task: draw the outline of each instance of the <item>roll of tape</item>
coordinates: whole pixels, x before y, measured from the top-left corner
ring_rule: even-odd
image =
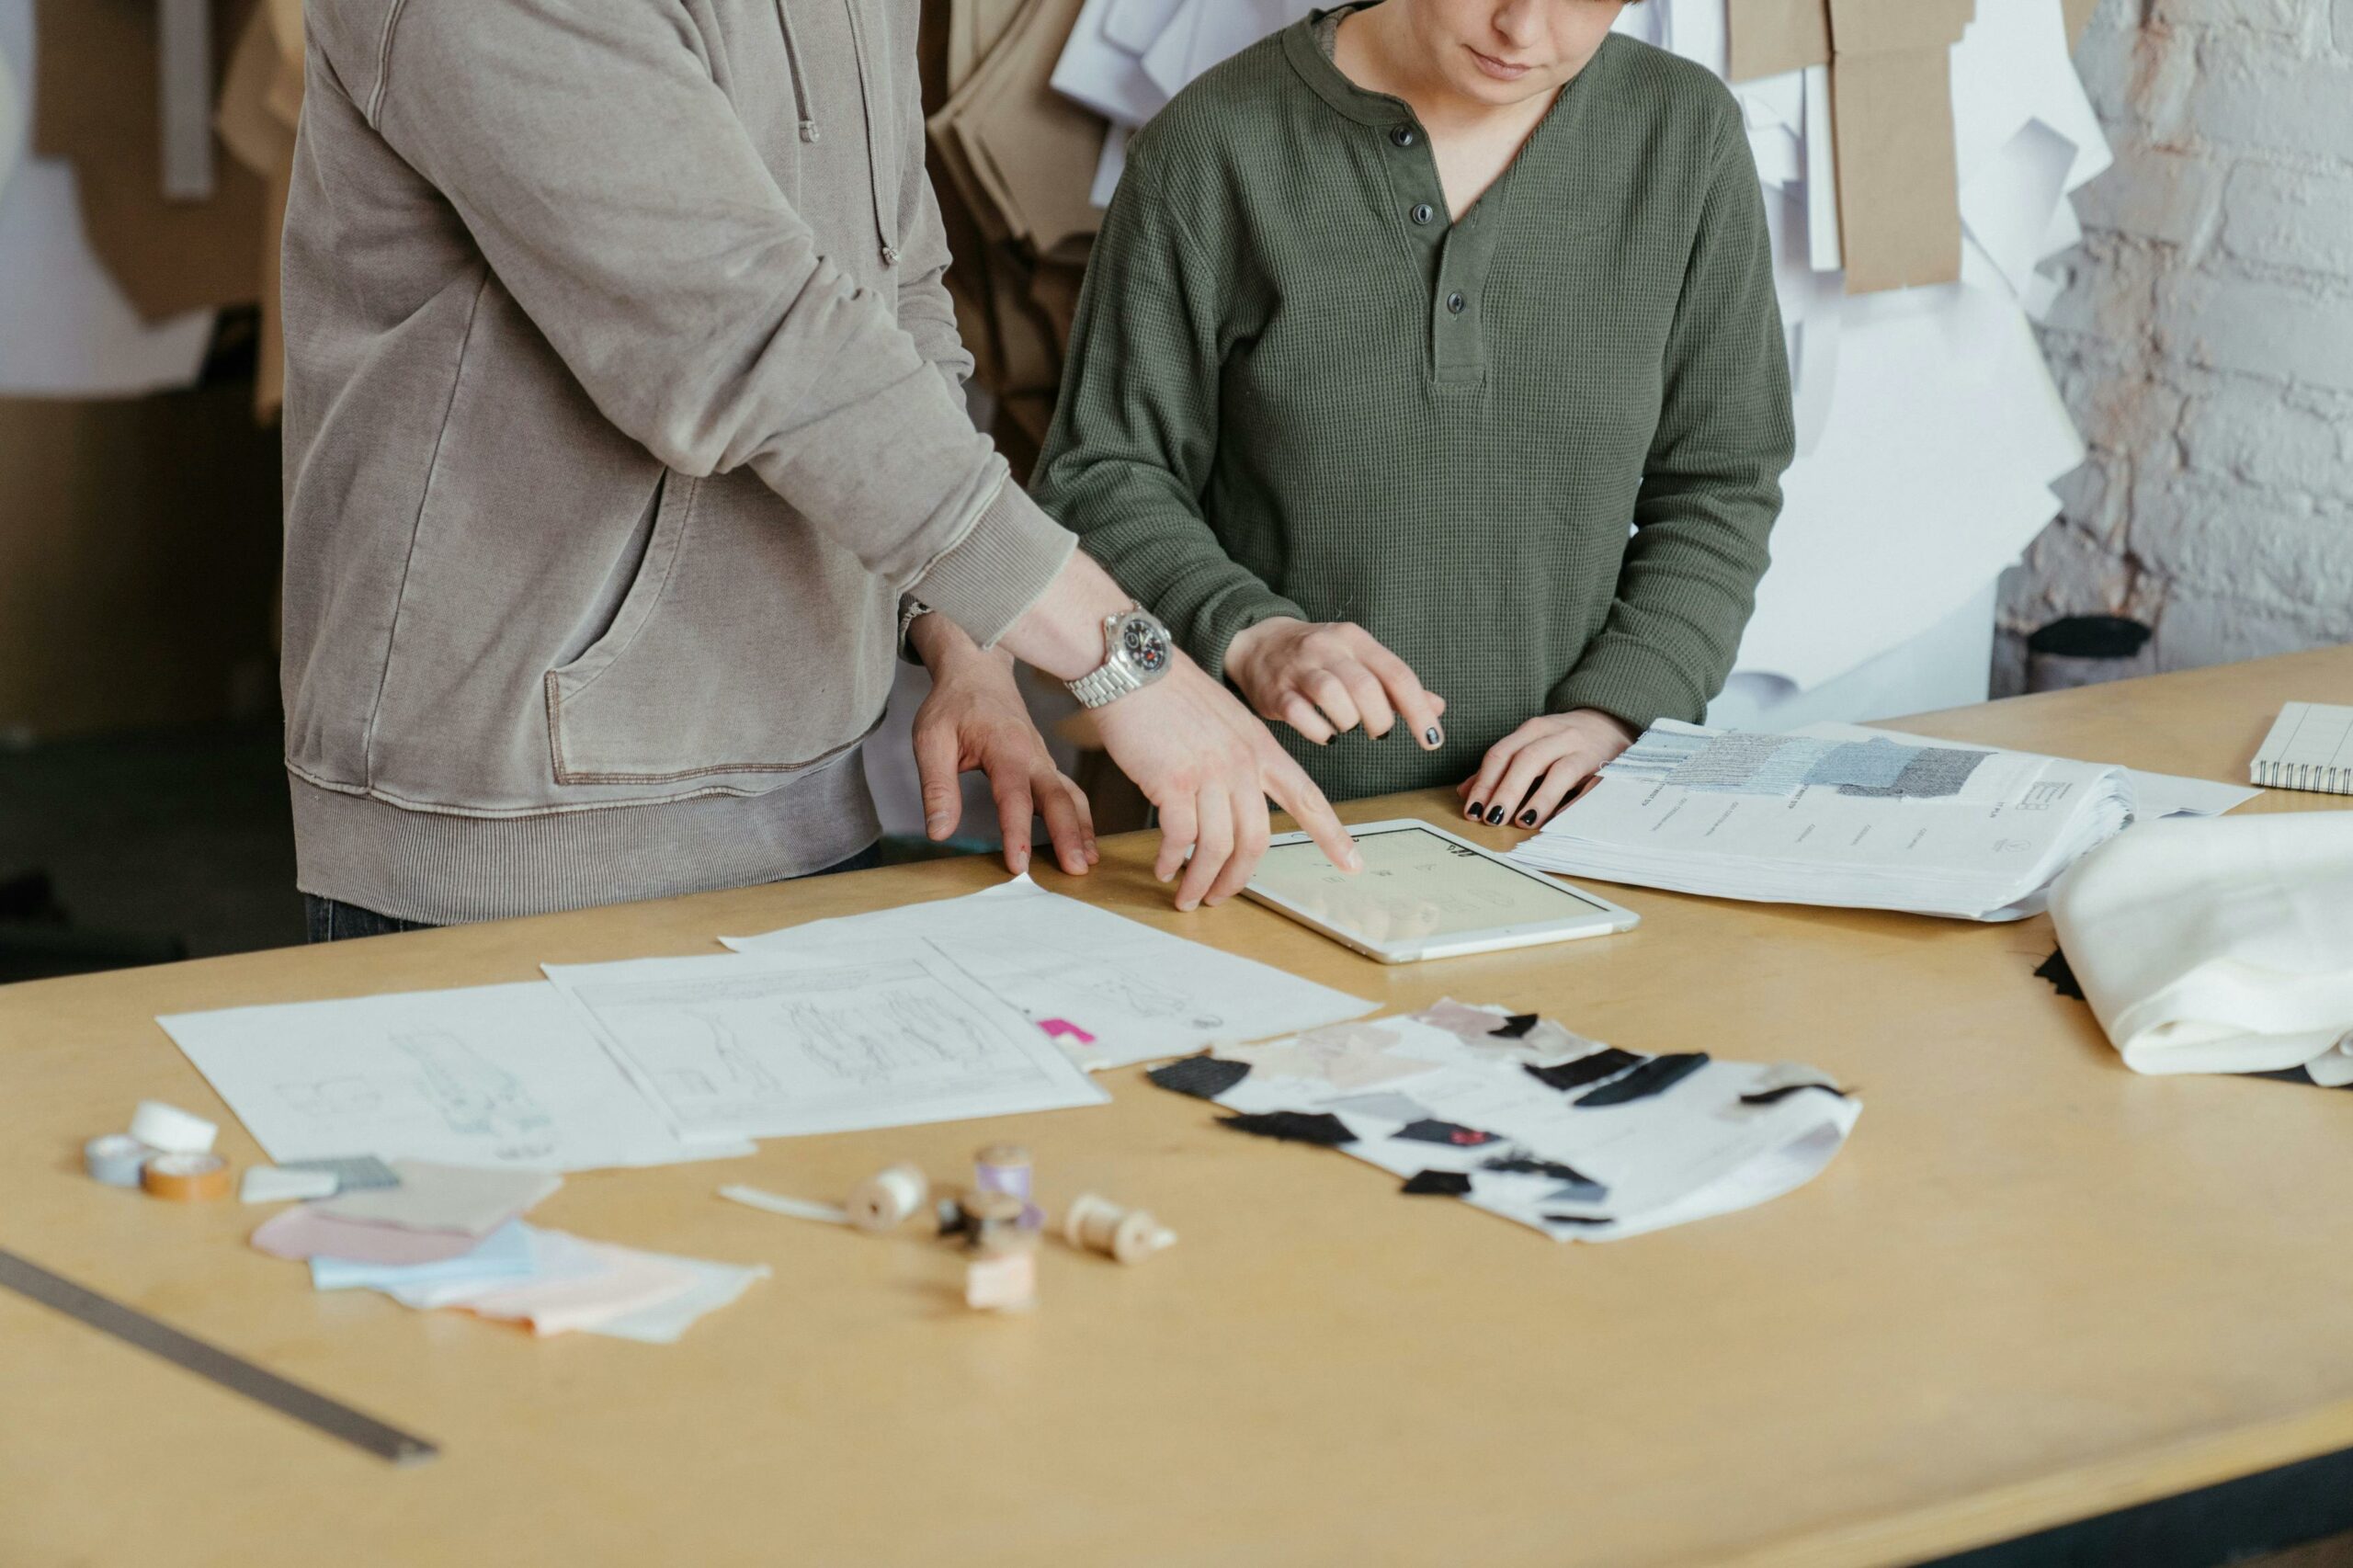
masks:
[[[129,1134],[118,1133],[92,1139],[84,1146],[86,1174],[103,1185],[134,1189],[142,1186],[142,1168],[155,1151]]]
[[[153,1155],[141,1170],[142,1185],[150,1195],[175,1201],[199,1201],[224,1198],[231,1189],[230,1167],[220,1156],[200,1153],[165,1153]]]
[[[210,1153],[219,1131],[216,1125],[164,1103],[151,1100],[139,1103],[130,1125],[130,1134],[154,1151],[187,1154]]]

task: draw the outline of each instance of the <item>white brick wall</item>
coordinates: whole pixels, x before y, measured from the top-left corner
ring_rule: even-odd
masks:
[[[2018,677],[2017,638],[2061,614],[2122,612],[2155,626],[2158,667],[2176,668],[2353,640],[2353,0],[2103,0],[2077,59],[2117,151],[2118,165],[2077,198],[2086,236],[2042,336],[2056,375],[2092,450],[2087,465],[2060,486],[2066,509],[2004,582],[1998,681]]]

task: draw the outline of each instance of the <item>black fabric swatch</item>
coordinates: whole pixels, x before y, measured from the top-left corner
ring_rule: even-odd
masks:
[[[1399,1139],[1437,1143],[1458,1147],[1477,1147],[1500,1141],[1499,1135],[1435,1119],[1423,1119],[1406,1125],[1392,1136]]]
[[[1571,1062],[1550,1067],[1529,1064],[1525,1068],[1530,1074],[1554,1089],[1565,1091],[1580,1087],[1634,1067],[1647,1061],[1643,1055],[1613,1048],[1605,1049]]]
[[[1354,1134],[1339,1118],[1329,1113],[1303,1113],[1293,1111],[1278,1111],[1269,1113],[1236,1115],[1220,1119],[1222,1126],[1257,1136],[1330,1146],[1343,1145],[1356,1141]]]
[[[1623,1077],[1591,1091],[1573,1101],[1573,1108],[1600,1108],[1626,1104],[1659,1095],[1706,1064],[1711,1058],[1705,1052],[1668,1054],[1654,1058]]]
[[[1819,1090],[1841,1098],[1851,1097],[1847,1091],[1824,1083],[1802,1083],[1778,1086],[1774,1088],[1743,1095],[1739,1097],[1742,1104],[1751,1106],[1769,1106],[1792,1096],[1809,1090]]]
[[[1148,1071],[1147,1078],[1165,1089],[1205,1099],[1214,1099],[1238,1084],[1251,1073],[1250,1063],[1222,1060],[1202,1052]]]
[[[1540,1016],[1531,1013],[1513,1015],[1490,1032],[1490,1038],[1521,1039],[1530,1032],[1540,1020]]]
[[[2063,951],[2055,948],[2052,952],[2033,973],[2050,983],[2060,997],[2086,1001],[2085,994]]]
[[[1557,1162],[1532,1157],[1525,1154],[1508,1154],[1491,1157],[1482,1163],[1482,1169],[1504,1173],[1542,1175],[1560,1182],[1591,1187],[1598,1195],[1606,1192],[1606,1188],[1572,1166]]]
[[[1435,1170],[1425,1170],[1408,1180],[1401,1189],[1406,1195],[1461,1197],[1468,1194],[1472,1188],[1471,1177],[1461,1173]]]

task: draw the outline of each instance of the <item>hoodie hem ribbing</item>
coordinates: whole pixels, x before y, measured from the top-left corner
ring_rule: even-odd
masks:
[[[608,807],[505,818],[483,818],[407,809],[368,795],[341,793],[290,774],[300,891],[405,920],[441,926],[508,918],[766,883],[822,870],[863,851],[881,835],[856,750],[785,787],[755,796],[713,795],[654,805]]]

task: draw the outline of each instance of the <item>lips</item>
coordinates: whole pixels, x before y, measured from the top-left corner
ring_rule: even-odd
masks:
[[[1478,67],[1483,74],[1499,81],[1515,81],[1526,75],[1533,67],[1528,64],[1509,62],[1483,53],[1474,49],[1469,51]]]

